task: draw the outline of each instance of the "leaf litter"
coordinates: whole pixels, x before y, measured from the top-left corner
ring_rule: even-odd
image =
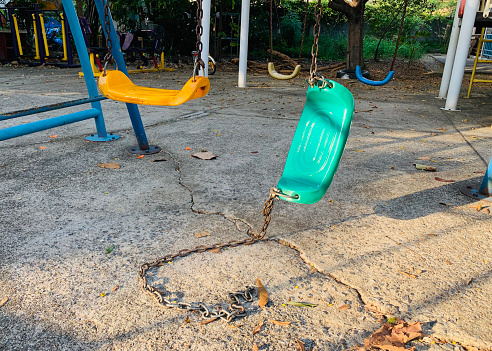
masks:
[[[422,322],[408,323],[395,317],[395,323],[385,323],[375,332],[369,338],[364,340],[364,347],[360,350],[370,350],[374,348],[382,350],[393,351],[401,351],[410,350],[405,347],[406,343],[412,340],[426,336],[422,332]]]
[[[263,285],[262,285],[261,281],[257,278],[257,287],[259,299],[259,304],[260,308],[262,308],[266,306],[269,301],[269,296],[267,291]]]

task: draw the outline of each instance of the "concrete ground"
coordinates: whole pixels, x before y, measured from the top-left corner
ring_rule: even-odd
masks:
[[[257,296],[245,305],[248,315],[229,324],[221,320],[203,325],[199,314],[163,308],[141,291],[137,273],[140,265],[181,249],[247,238],[246,228],[262,226],[262,205],[280,176],[305,99],[305,75],[289,81],[277,81],[265,75],[248,75],[248,89],[236,89],[237,73],[220,71],[211,77],[212,90],[207,97],[176,107],[140,107],[148,138],[164,151],[141,159],[126,150],[137,144],[123,102],[102,101],[107,130],[122,136],[117,142],[89,143],[83,138],[96,130],[91,120],[0,142],[0,302],[0,350],[254,350],[300,350],[298,339],[307,350],[346,350],[358,347],[389,318],[396,317],[412,322],[423,322],[427,336],[406,344],[419,350],[492,350],[492,206],[490,202],[472,200],[459,192],[462,186],[479,186],[492,153],[492,92],[485,84],[470,99],[458,101],[461,112],[443,112],[444,101],[435,99],[440,86],[427,84],[417,75],[412,89],[398,79],[378,89],[350,81],[343,81],[355,97],[356,113],[341,165],[327,194],[317,204],[305,205],[276,201],[266,239],[253,245],[189,255],[150,272],[151,283],[168,293],[171,301],[227,306],[227,293],[255,285],[258,277],[269,293],[270,303],[260,309]],[[17,68],[0,66],[0,111],[5,112],[85,97],[85,84],[76,71],[51,68]],[[189,71],[183,70],[131,76],[136,83],[172,89],[187,80]],[[1,128],[66,113],[60,111],[2,121]],[[200,150],[213,151],[218,158],[204,161],[190,156]],[[415,163],[437,167],[437,173],[415,169]],[[98,163],[119,163],[120,169],[99,168]],[[316,307],[294,306],[288,302],[312,302]],[[277,325],[272,320],[291,323],[287,325]],[[85,109],[83,105],[67,111]],[[258,333],[253,330],[264,322]]]

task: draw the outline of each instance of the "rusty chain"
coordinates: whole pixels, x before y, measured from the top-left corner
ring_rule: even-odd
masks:
[[[197,0],[197,9],[196,16],[197,20],[196,31],[197,39],[196,46],[197,56],[196,65],[194,68],[193,72],[195,72],[197,67],[202,67],[200,68],[205,69],[205,65],[201,57],[201,54],[203,49],[203,45],[201,41],[201,37],[203,34],[203,28],[202,23],[203,15],[202,0]]]
[[[106,47],[108,51],[104,57],[105,64],[105,68],[108,62],[113,62],[112,49],[112,40],[110,34],[111,32],[110,17],[108,0],[103,0],[104,10],[104,28],[106,36]],[[104,74],[106,70],[104,69]]]
[[[279,196],[284,196],[280,190],[272,188],[268,199],[264,204],[263,210],[264,222],[262,227],[259,232],[255,233],[248,230],[248,238],[238,241],[235,240],[224,243],[216,243],[209,246],[201,245],[191,249],[183,249],[173,254],[169,254],[150,263],[141,264],[138,275],[141,283],[141,288],[145,294],[152,296],[160,306],[168,308],[173,308],[179,311],[188,311],[199,312],[204,319],[212,320],[221,319],[229,323],[236,318],[246,316],[246,309],[242,304],[241,299],[249,302],[253,302],[253,294],[256,289],[252,287],[248,287],[243,291],[237,291],[228,293],[229,306],[227,310],[221,308],[217,308],[212,310],[203,303],[194,303],[172,302],[165,297],[165,292],[147,283],[147,271],[163,266],[168,263],[179,257],[186,257],[194,253],[201,253],[213,250],[253,244],[261,240],[265,237],[267,229],[270,223],[275,198]]]
[[[308,81],[311,87],[318,84],[316,82],[323,79],[319,76],[317,72],[317,59],[319,48],[319,44],[318,44],[320,33],[321,28],[320,27],[320,23],[322,12],[322,5],[321,0],[318,1],[315,7],[315,13],[316,21],[313,27],[313,38],[314,36],[313,44],[311,50],[312,60],[310,68],[310,75]]]

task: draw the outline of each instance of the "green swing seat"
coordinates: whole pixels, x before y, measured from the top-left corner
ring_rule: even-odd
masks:
[[[354,112],[354,97],[348,89],[334,81],[326,80],[328,84],[322,88],[316,86],[307,88],[307,100],[296,130],[287,158],[282,176],[279,181],[277,187],[285,196],[279,196],[284,200],[298,203],[311,204],[317,202],[323,197],[330,185],[337,169],[348,137]]]

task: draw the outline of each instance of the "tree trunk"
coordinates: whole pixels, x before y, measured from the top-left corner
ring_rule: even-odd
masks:
[[[355,69],[357,65],[363,64],[363,54],[362,37],[363,33],[362,29],[363,27],[362,14],[365,3],[369,0],[354,0],[350,1],[340,0],[331,0],[327,6],[334,10],[342,13],[347,17],[348,23],[348,34],[347,47],[346,68],[349,69]]]

